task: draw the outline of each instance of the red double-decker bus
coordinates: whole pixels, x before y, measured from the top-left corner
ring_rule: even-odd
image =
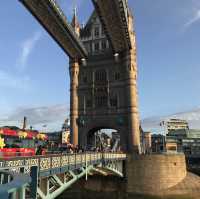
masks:
[[[23,156],[29,156],[36,155],[36,151],[38,146],[44,146],[48,139],[48,135],[41,133],[37,131],[25,130],[17,129],[13,129],[6,127],[3,128],[0,128],[0,157],[4,157]],[[41,152],[44,154],[45,149]]]

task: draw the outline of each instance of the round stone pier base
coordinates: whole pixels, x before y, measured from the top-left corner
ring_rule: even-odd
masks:
[[[170,188],[175,186],[181,182],[185,178],[187,173],[186,169],[185,156],[182,154],[166,154],[144,155],[140,155],[136,156],[129,153],[126,166],[127,186],[127,192],[130,193],[147,194],[156,195],[160,195],[162,191]]]

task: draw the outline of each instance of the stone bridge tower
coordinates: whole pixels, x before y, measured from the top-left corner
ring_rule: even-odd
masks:
[[[90,138],[96,130],[104,128],[110,128],[118,130],[120,134],[121,145],[124,150],[130,152],[134,151],[138,153],[140,146],[140,137],[139,124],[138,107],[137,84],[137,74],[136,53],[135,34],[133,30],[133,18],[127,7],[125,11],[127,15],[128,23],[127,31],[130,36],[129,48],[118,50],[120,51],[113,50],[113,44],[106,28],[100,12],[99,13],[97,7],[90,17],[86,25],[80,29],[77,18],[76,13],[73,18],[72,25],[77,34],[82,42],[88,53],[88,58],[85,60],[70,60],[71,93],[71,127],[73,135],[72,138],[74,144],[78,144],[84,147],[89,144]],[[120,23],[113,20],[112,26],[113,30]],[[123,45],[120,37],[119,40],[116,40],[116,45]]]
[[[121,145],[124,150],[128,152],[138,152],[140,148],[140,138],[137,96],[137,76],[136,53],[135,34],[133,28],[133,18],[129,9],[127,0],[92,0],[95,9],[85,26],[81,27],[78,22],[75,9],[73,20],[70,26],[63,12],[58,4],[54,1],[20,0],[52,37],[63,50],[70,59],[70,120],[73,144],[84,147],[90,143],[90,138],[96,130],[104,128],[110,128],[118,130],[120,134]]]

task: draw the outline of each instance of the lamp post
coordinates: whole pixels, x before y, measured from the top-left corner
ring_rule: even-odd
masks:
[[[157,144],[158,146],[158,141],[156,139],[155,141],[156,153],[159,151],[157,150],[158,148]]]
[[[163,152],[166,151],[166,134],[165,125],[165,121],[163,121],[162,120],[161,125],[163,128]]]
[[[97,147],[97,132],[94,133],[95,143],[95,150]]]

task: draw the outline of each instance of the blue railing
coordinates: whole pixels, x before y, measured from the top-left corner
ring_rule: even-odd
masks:
[[[25,197],[26,192],[26,188],[31,182],[31,177],[27,175],[22,174],[18,174],[3,170],[1,170],[0,173],[0,198],[3,199],[10,199],[10,198],[14,199],[18,198],[20,199],[24,199]]]
[[[55,176],[56,174],[71,173],[75,171],[81,171],[80,176],[85,175],[85,173],[87,177],[87,171],[91,169],[99,166],[103,168],[114,162],[120,161],[126,159],[126,154],[122,153],[105,153],[85,152],[87,153],[69,154],[55,154],[43,156],[17,157],[12,157],[0,158],[0,199],[23,199],[27,198],[26,187],[30,184],[31,189],[27,189],[29,190],[28,194],[33,198],[37,198],[37,190],[38,180],[40,177],[44,177]],[[77,175],[72,181],[78,180]],[[65,186],[69,186],[68,184],[72,183],[71,181]],[[75,173],[71,176],[75,175]]]
[[[120,153],[95,153],[86,152],[88,153],[67,154],[69,153],[63,154],[55,154],[43,156],[39,156],[19,157],[9,157],[11,158],[6,157],[6,159],[2,158],[0,158],[0,169],[10,169],[13,171],[18,172],[18,173],[22,171],[25,173],[30,173],[30,169],[34,166],[38,167],[38,170],[39,176],[47,176],[53,174],[62,172],[66,172],[75,168],[76,169],[80,168],[86,165],[93,165],[109,161],[119,160],[123,160],[126,159],[126,154]]]

